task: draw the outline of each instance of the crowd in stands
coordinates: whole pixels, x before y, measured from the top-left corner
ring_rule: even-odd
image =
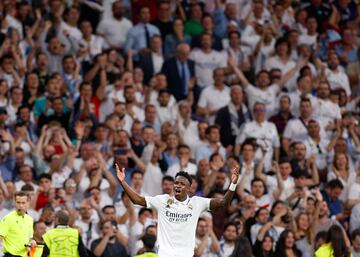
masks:
[[[339,257],[360,257],[360,0],[67,0],[1,0],[0,7],[0,219],[14,208],[14,192],[27,191],[31,200],[28,213],[36,220],[34,237],[39,243],[43,233],[54,226],[54,213],[65,208],[71,215],[70,225],[79,229],[83,242],[91,255],[99,257],[134,256],[145,251],[156,251],[157,219],[153,210],[133,205],[120,186],[116,177],[114,163],[126,168],[126,181],[141,195],[173,194],[174,174],[183,169],[193,177],[191,196],[222,197],[229,186],[231,170],[240,165],[240,177],[234,198],[228,208],[202,215],[197,224],[195,257],[251,256],[258,257]]]

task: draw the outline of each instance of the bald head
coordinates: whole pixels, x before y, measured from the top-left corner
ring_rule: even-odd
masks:
[[[186,61],[189,55],[190,51],[191,50],[189,45],[185,43],[182,43],[178,45],[176,50],[176,54],[177,58],[181,61]]]

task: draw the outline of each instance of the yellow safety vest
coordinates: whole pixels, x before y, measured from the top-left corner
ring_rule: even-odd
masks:
[[[50,252],[49,257],[79,257],[78,247],[79,241],[79,234],[78,230],[68,227],[58,227],[48,231],[48,232],[43,235],[43,239],[48,248]]]

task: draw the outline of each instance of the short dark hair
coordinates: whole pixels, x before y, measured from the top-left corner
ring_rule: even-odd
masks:
[[[172,176],[166,175],[162,178],[162,184],[165,180],[166,181],[174,182],[174,178]]]
[[[138,170],[134,170],[131,175],[131,179],[137,174],[141,174],[143,178],[144,174],[142,171]]]
[[[44,173],[39,176],[39,181],[44,178],[50,180],[51,181],[52,180],[52,176],[50,174]]]
[[[344,187],[342,183],[339,179],[334,179],[330,181],[329,181],[327,185],[326,186],[331,189],[340,188],[342,190]]]
[[[101,210],[103,214],[104,213],[106,209],[112,209],[116,210],[114,205],[108,205],[104,206]]]
[[[156,236],[151,234],[146,234],[142,237],[142,241],[145,247],[145,248],[150,250],[154,248],[156,241]]]
[[[23,191],[17,191],[14,195],[14,199],[16,199],[16,197],[22,197],[26,196],[28,199],[29,197],[28,193],[27,193]]]
[[[152,209],[146,208],[144,207],[140,209],[138,214],[139,216],[146,212],[154,213],[152,211]]]
[[[360,236],[360,228],[358,228],[354,230],[351,234],[351,240],[356,240],[354,239],[358,236]]]
[[[207,135],[209,135],[213,129],[218,129],[216,130],[220,131],[220,127],[217,125],[211,125],[207,127],[205,133]]]
[[[192,180],[191,176],[186,172],[184,171],[180,171],[175,175],[175,179],[179,176],[181,176],[185,178],[189,181],[190,185],[192,184]]]
[[[236,234],[238,234],[238,227],[236,223],[234,222],[227,222],[229,223],[225,224],[224,229],[225,231],[228,227],[233,226],[236,228]]]

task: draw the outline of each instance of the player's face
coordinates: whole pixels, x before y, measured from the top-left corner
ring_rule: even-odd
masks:
[[[187,195],[189,191],[190,185],[189,181],[184,177],[180,176],[179,176],[177,177],[176,177],[174,185],[174,194],[177,199],[181,200],[185,200]]]

